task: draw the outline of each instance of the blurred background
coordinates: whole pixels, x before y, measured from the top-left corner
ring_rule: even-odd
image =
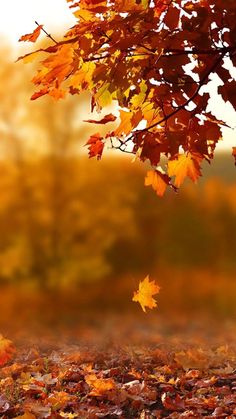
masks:
[[[0,87],[0,328],[8,333],[12,328],[35,328],[40,324],[57,324],[72,325],[88,317],[94,322],[98,312],[107,318],[116,313],[143,317],[140,307],[131,301],[139,282],[148,274],[162,287],[158,299],[158,309],[150,315],[154,323],[157,318],[187,318],[190,314],[198,318],[234,319],[236,312],[235,296],[236,292],[236,172],[230,148],[220,149],[212,165],[204,164],[202,180],[196,186],[187,181],[179,193],[169,192],[160,200],[150,188],[144,187],[145,166],[136,162],[131,165],[131,158],[112,151],[105,153],[101,161],[89,159],[83,146],[90,134],[98,131],[97,127],[84,123],[82,119],[88,119],[89,105],[87,96],[73,97],[57,102],[45,97],[33,102],[29,99],[33,91],[30,81],[36,66],[14,62],[15,50],[6,42],[1,43]]]

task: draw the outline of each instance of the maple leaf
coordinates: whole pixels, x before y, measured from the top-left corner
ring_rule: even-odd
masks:
[[[92,120],[94,119],[84,120],[84,122],[86,122],[96,124],[106,124],[106,123],[115,121],[117,118],[116,116],[111,113],[106,115],[100,120]]]
[[[0,367],[4,366],[12,357],[15,351],[14,345],[13,344],[10,340],[6,339],[1,335],[0,336]]]
[[[91,135],[89,139],[85,145],[88,145],[89,147],[89,157],[97,157],[98,160],[101,159],[102,154],[104,147],[103,136],[102,138],[98,132],[97,134],[95,134]]]
[[[148,171],[146,176],[145,179],[145,186],[149,186],[151,185],[153,189],[154,189],[158,196],[162,197],[164,194],[166,190],[168,185],[170,184],[170,180],[169,176],[163,173],[162,173],[158,170],[150,170],[152,171]]]
[[[99,378],[94,374],[89,374],[85,376],[85,380],[90,387],[92,387],[92,390],[90,391],[90,395],[96,396],[100,396],[104,394],[106,392],[115,388],[115,383],[113,379],[107,378],[108,379]]]
[[[151,281],[149,280],[149,276],[150,275],[146,276],[144,280],[139,282],[139,287],[138,291],[135,291],[134,294],[132,301],[140,303],[141,306],[143,311],[146,312],[146,307],[152,309],[157,306],[156,305],[156,301],[153,297],[154,295],[159,293],[160,289],[160,287],[154,282],[156,281]]]
[[[186,177],[188,177],[195,182],[201,175],[201,171],[200,164],[201,158],[200,156],[195,154],[188,153],[186,154],[179,154],[176,159],[170,160],[168,163],[168,172],[169,176],[175,176],[175,186],[178,187],[182,184]]]
[[[21,36],[21,38],[19,40],[19,41],[36,42],[40,34],[43,27],[43,25],[38,25],[34,31],[32,33]]]

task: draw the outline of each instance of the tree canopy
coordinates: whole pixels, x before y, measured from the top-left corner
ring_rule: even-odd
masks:
[[[218,90],[224,101],[236,108],[236,83],[231,70],[236,64],[236,5],[235,0],[224,2],[220,0],[82,0],[67,0],[76,18],[76,23],[60,40],[56,40],[38,23],[34,33],[22,36],[21,40],[35,42],[42,31],[46,32],[50,45],[21,57],[24,61],[28,62],[38,58],[38,54],[45,53],[46,57],[40,62],[38,71],[32,81],[38,88],[31,98],[35,99],[47,94],[56,99],[64,98],[67,93],[74,95],[87,90],[91,96],[91,112],[99,112],[116,101],[119,111],[119,124],[104,135],[98,132],[90,137],[87,143],[90,157],[101,158],[105,146],[132,154],[138,159],[150,165],[145,181],[145,185],[151,185],[158,195],[163,195],[168,186],[177,190],[187,176],[195,182],[201,174],[201,164],[203,160],[212,161],[217,143],[222,137],[221,127],[226,125],[224,120],[218,120],[208,106],[209,94],[205,88],[212,75],[216,74],[220,79]],[[117,118],[110,112],[101,119],[91,119],[87,122],[108,125]],[[235,147],[232,155],[236,155]]]

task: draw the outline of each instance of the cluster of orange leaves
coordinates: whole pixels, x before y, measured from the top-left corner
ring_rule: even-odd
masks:
[[[161,197],[169,186],[176,191],[187,177],[196,182],[201,174],[201,163],[204,159],[210,162],[213,157],[216,146],[222,136],[221,127],[226,123],[217,119],[208,108],[209,92],[202,93],[201,87],[207,84],[211,75],[216,73],[223,83],[217,90],[225,102],[229,101],[236,108],[236,84],[225,64],[225,58],[235,66],[236,54],[235,34],[236,28],[236,4],[234,0],[223,2],[219,0],[173,1],[165,2],[158,0],[151,2],[147,0],[67,0],[76,18],[76,24],[67,32],[62,40],[57,41],[49,35],[50,45],[21,57],[26,62],[36,59],[41,52],[48,55],[41,63],[33,83],[41,89],[33,94],[32,99],[48,94],[57,100],[69,93],[74,95],[86,90],[91,94],[91,112],[95,111],[100,112],[103,108],[108,107],[115,101],[119,108],[119,125],[102,136],[98,133],[93,135],[87,142],[90,157],[101,158],[105,146],[133,154],[142,161],[148,161],[151,166],[145,181],[145,185],[151,185],[157,194]],[[94,124],[105,124],[116,121],[116,116],[110,113],[100,120],[91,118],[87,121]],[[19,40],[35,42],[41,30],[47,33],[39,24],[32,34],[25,35]],[[192,70],[186,70],[191,64]],[[167,158],[167,164],[162,160]]]

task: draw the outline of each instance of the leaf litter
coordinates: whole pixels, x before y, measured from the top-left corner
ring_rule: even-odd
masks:
[[[7,338],[10,349],[9,355],[0,369],[0,419],[15,418],[32,419],[54,418],[79,418],[84,419],[107,418],[137,418],[141,419],[164,418],[233,418],[236,414],[236,346],[234,335],[234,327],[228,330],[224,340],[230,342],[219,345],[223,338],[218,334],[217,339],[207,334],[201,337],[196,331],[189,332],[183,329],[181,334],[176,326],[172,334],[157,333],[155,325],[155,316],[151,317],[135,326],[123,316],[117,318],[117,323],[112,324],[113,335],[108,333],[106,327],[78,335],[72,333],[69,338],[62,334],[51,341],[47,334],[28,339],[15,337],[16,350]]]

